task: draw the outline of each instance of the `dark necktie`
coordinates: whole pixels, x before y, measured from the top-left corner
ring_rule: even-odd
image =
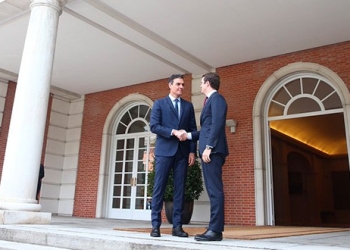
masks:
[[[203,108],[205,106],[208,99],[208,97],[205,97],[203,105]]]
[[[180,116],[178,104],[179,100],[177,99],[175,99],[175,109],[179,119]]]

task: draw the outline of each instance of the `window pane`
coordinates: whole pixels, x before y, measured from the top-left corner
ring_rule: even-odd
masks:
[[[139,198],[135,200],[135,209],[138,209],[143,210],[144,208],[144,202],[145,204],[144,199],[141,199]]]
[[[142,105],[140,107],[140,117],[142,118],[146,118],[149,112],[150,112],[149,110],[150,108],[148,106]]]
[[[282,87],[283,88],[279,89],[273,98],[273,100],[274,100],[282,104],[286,105],[287,103],[291,98],[290,96],[284,88]]]
[[[310,78],[304,78],[302,79],[303,89],[303,93],[312,95],[314,91],[318,81],[319,81],[318,79]]]
[[[125,185],[129,185],[133,182],[131,180],[132,178],[132,173],[127,173],[129,174],[125,174],[125,179],[124,183]]]
[[[126,112],[123,116],[121,120],[121,122],[127,126],[130,122],[131,120],[129,113],[130,112]]]
[[[138,161],[138,166],[137,171],[140,172],[145,171],[146,167],[145,165],[147,165],[143,163],[145,162],[141,160],[142,161]],[[145,163],[147,163],[146,161]]]
[[[132,150],[126,150],[126,155],[125,160],[133,160],[134,151]]]
[[[137,120],[139,121],[135,121],[130,127],[128,133],[134,133],[145,132],[147,127],[145,123],[143,121]]]
[[[136,191],[136,196],[139,197],[144,197],[145,193],[145,187],[143,186],[137,186]]]
[[[127,162],[125,162],[125,172],[132,172],[133,170],[133,162],[131,161]]]
[[[119,122],[116,134],[125,134],[126,130],[126,126],[124,124],[120,123]]]
[[[117,162],[115,165],[115,171],[116,173],[124,171],[123,170],[123,162]]]
[[[118,174],[120,173],[116,174],[115,175],[114,184],[122,184],[122,174]]]
[[[281,116],[283,115],[284,107],[285,106],[282,106],[276,103],[272,102],[271,102],[269,107],[268,116],[270,117],[277,116]]]
[[[121,194],[121,186],[114,186],[113,195],[114,196],[120,196]]]
[[[131,186],[124,186],[123,195],[126,196],[131,196]]]
[[[127,142],[127,149],[133,149],[134,147],[134,139],[128,139]]]
[[[140,185],[145,184],[145,181],[146,177],[145,173],[138,173],[137,176],[137,184]]]
[[[139,138],[139,149],[146,149],[147,145],[147,143],[146,138],[142,137],[143,138]]]
[[[292,103],[289,108],[287,114],[289,115],[294,114],[311,112],[320,111],[321,109],[318,103],[317,103],[313,100],[309,98],[300,98]]]
[[[120,208],[120,198],[113,198],[113,201],[112,208]]]
[[[117,149],[124,149],[124,147],[125,141],[123,140],[118,140],[117,143]]]
[[[131,107],[133,108],[129,109],[130,116],[131,114],[132,119],[138,118],[139,116],[138,109],[139,111],[139,106],[134,106],[136,107]]]
[[[125,209],[130,209],[131,203],[130,198],[123,198],[123,204],[122,208]]]
[[[294,80],[286,84],[285,86],[288,90],[289,92],[293,97],[298,95],[301,94],[301,90],[300,79],[295,79],[297,80]]]
[[[334,91],[334,89],[326,83],[322,81],[319,84],[315,93],[316,98],[317,97],[321,100],[322,100],[327,96]]]
[[[144,155],[144,152],[147,152],[143,149],[139,149],[138,152],[138,160],[142,160]],[[146,157],[146,154],[145,155]]]
[[[122,161],[123,160],[124,152],[125,151],[117,151],[116,154],[116,161]]]
[[[333,94],[323,101],[323,105],[324,104],[326,110],[341,108],[342,108],[342,104],[340,99],[337,93],[335,91]]]

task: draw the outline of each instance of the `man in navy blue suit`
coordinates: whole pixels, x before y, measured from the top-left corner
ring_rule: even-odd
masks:
[[[155,150],[155,161],[156,167],[155,180],[152,198],[152,210],[151,214],[152,228],[150,236],[155,237],[160,237],[161,216],[161,212],[163,205],[164,192],[166,187],[170,170],[173,169],[174,177],[173,223],[172,235],[180,237],[188,237],[188,234],[183,230],[181,218],[183,210],[185,187],[187,175],[187,168],[195,163],[196,141],[191,141],[191,135],[186,134],[186,130],[191,132],[197,130],[193,105],[189,102],[181,98],[184,87],[184,80],[182,75],[177,74],[171,76],[168,81],[170,91],[169,95],[164,98],[155,101],[151,112],[150,125],[151,131],[157,135]]]
[[[200,241],[222,241],[222,233],[224,230],[224,194],[222,176],[222,169],[228,154],[228,149],[227,140],[225,132],[225,128],[227,111],[227,104],[225,98],[220,94],[218,92],[220,85],[220,77],[215,73],[208,73],[203,75],[201,82],[201,91],[206,97],[204,106],[200,116],[201,131],[192,133],[192,139],[199,139],[199,153],[202,163],[202,169],[206,188],[210,201],[210,221],[207,231],[202,234],[195,235],[195,240]]]

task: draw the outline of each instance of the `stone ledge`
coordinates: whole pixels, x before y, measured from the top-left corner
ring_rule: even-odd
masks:
[[[51,213],[41,212],[34,212],[20,211],[4,210],[0,210],[0,224],[50,224],[51,220]]]

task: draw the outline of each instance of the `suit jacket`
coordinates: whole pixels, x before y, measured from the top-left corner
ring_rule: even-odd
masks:
[[[200,119],[201,131],[192,133],[193,139],[199,139],[199,153],[201,156],[205,149],[206,145],[213,146],[212,153],[220,153],[226,156],[229,154],[227,140],[225,131],[227,108],[227,104],[223,96],[219,92],[214,92],[206,102],[201,113]]]
[[[155,151],[155,156],[163,156],[167,157],[174,156],[179,148],[183,155],[187,157],[190,152],[195,153],[196,151],[196,141],[188,140],[180,142],[176,136],[171,136],[172,129],[176,129],[178,130],[183,129],[189,132],[196,131],[197,127],[195,119],[193,104],[181,98],[180,105],[180,117],[179,119],[175,109],[172,101],[168,95],[167,97],[157,100],[154,103],[151,114],[150,123],[151,132],[157,134],[156,144]]]

